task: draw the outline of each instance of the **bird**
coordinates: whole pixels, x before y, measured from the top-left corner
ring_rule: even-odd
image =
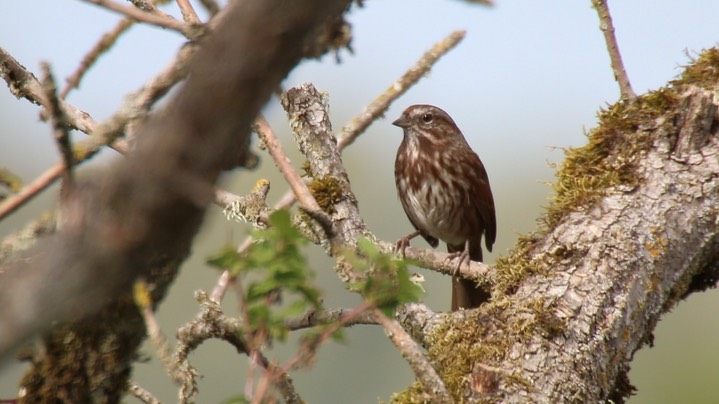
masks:
[[[403,129],[403,138],[397,151],[394,173],[398,195],[404,211],[415,230],[398,241],[396,247],[403,252],[410,240],[420,235],[435,249],[441,240],[446,243],[450,258],[460,257],[458,269],[465,260],[482,261],[483,257],[481,244],[483,236],[487,251],[491,252],[496,236],[496,217],[494,201],[487,172],[478,155],[474,152],[453,120],[444,110],[432,105],[419,104],[408,107],[392,124]],[[455,273],[452,278],[451,311],[475,308],[489,299],[489,293],[470,280],[461,278]]]

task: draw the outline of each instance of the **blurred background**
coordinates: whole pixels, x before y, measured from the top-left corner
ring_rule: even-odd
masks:
[[[364,217],[375,235],[392,242],[412,229],[397,200],[393,176],[394,156],[402,135],[391,123],[407,105],[429,102],[448,111],[487,166],[498,211],[498,240],[487,260],[490,264],[512,247],[518,235],[535,230],[535,221],[547,203],[554,171],[551,164],[562,161],[562,148],[584,145],[586,131],[595,125],[596,111],[619,97],[598,20],[589,0],[521,1],[496,0],[496,8],[487,8],[450,0],[367,0],[362,8],[355,7],[347,17],[353,25],[353,54],[343,50],[339,65],[333,56],[301,64],[285,81],[284,88],[307,82],[330,94],[332,122],[336,131],[410,67],[422,53],[453,30],[466,29],[467,38],[388,111],[386,118],[375,123],[343,156]],[[630,403],[716,402],[719,348],[715,342],[719,327],[715,310],[719,294],[715,291],[692,296],[664,317],[655,331],[655,346],[636,353],[629,379],[639,390]],[[678,74],[694,53],[719,41],[719,1],[634,0],[609,2],[624,62],[635,90],[639,94],[660,87]],[[61,85],[103,33],[112,28],[121,17],[85,2],[73,0],[4,2],[0,19],[0,45],[37,75],[40,60],[49,61]],[[347,330],[345,344],[330,343],[322,349],[314,368],[293,373],[299,393],[309,402],[369,403],[388,399],[392,392],[402,390],[413,380],[412,373],[379,327],[365,326]],[[127,93],[134,91],[167,64],[184,41],[177,33],[138,24],[96,64],[68,100],[100,121],[115,111]],[[0,88],[0,164],[30,181],[59,159],[48,125],[39,121],[39,107],[13,97],[3,84]],[[193,253],[157,314],[167,336],[173,338],[177,328],[196,314],[195,289],[211,290],[219,274],[204,264],[205,257],[225,244],[241,242],[248,228],[225,220],[219,208],[212,207]],[[210,341],[201,346],[190,359],[203,375],[197,402],[216,403],[243,392],[247,360],[224,342]],[[307,248],[328,307],[351,307],[359,300],[345,291],[318,247]],[[272,182],[271,203],[286,190],[270,157],[262,153],[259,170],[225,175],[222,186],[239,195],[249,192],[257,178],[267,178]],[[142,352],[152,360],[136,365],[132,378],[165,402],[176,402],[176,390],[154,357],[153,349],[147,345]],[[55,186],[0,224],[0,237],[13,233],[38,214],[53,208],[58,190]],[[297,167],[303,161],[292,141],[283,111],[275,98],[264,111]],[[421,270],[426,280],[425,302],[436,310],[449,309],[449,279]],[[14,398],[24,365],[5,364],[0,370],[0,398]],[[119,156],[108,150],[82,167],[85,174]],[[286,361],[296,347],[296,339],[267,355]],[[237,304],[229,297],[224,303],[228,314],[233,314]],[[173,4],[164,10],[179,15]],[[419,239],[413,245],[427,248]]]

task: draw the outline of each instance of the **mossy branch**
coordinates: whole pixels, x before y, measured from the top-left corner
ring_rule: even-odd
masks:
[[[716,49],[704,52],[671,86],[638,97],[633,103],[621,101],[601,112],[599,125],[589,133],[587,145],[569,151],[559,170],[555,197],[537,232],[522,239],[511,255],[497,260],[493,301],[460,317],[448,316],[431,328],[429,353],[451,391],[469,401],[527,402],[558,402],[570,397],[581,402],[622,401],[634,391],[625,374],[633,354],[648,341],[660,317],[680,300],[697,291],[716,286],[719,275],[719,176],[719,96],[719,66]],[[411,389],[394,398],[401,403],[422,398],[421,390]]]

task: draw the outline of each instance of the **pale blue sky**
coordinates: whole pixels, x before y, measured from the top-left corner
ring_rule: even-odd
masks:
[[[364,9],[355,8],[347,18],[353,24],[355,53],[341,52],[342,64],[336,64],[333,57],[304,63],[287,78],[286,87],[309,81],[330,94],[332,119],[337,129],[401,75],[429,47],[455,29],[467,29],[467,39],[441,61],[424,80],[391,108],[386,119],[376,123],[344,154],[352,182],[370,227],[381,237],[392,241],[410,229],[393,192],[392,163],[402,133],[389,124],[407,105],[431,102],[450,113],[487,166],[498,207],[498,240],[490,262],[513,245],[517,233],[530,231],[546,200],[553,171],[546,163],[560,161],[563,155],[554,149],[584,144],[583,133],[594,125],[597,108],[615,101],[618,95],[596,14],[587,0],[521,1],[497,0],[494,8],[471,6],[456,0],[366,0]],[[660,87],[681,72],[679,66],[688,62],[686,53],[713,46],[719,39],[719,1],[624,0],[610,2],[622,55],[636,93]],[[4,1],[0,15],[0,45],[35,73],[41,60],[49,61],[59,79],[69,76],[99,36],[115,24],[119,16],[88,3],[74,0]],[[716,293],[697,297],[677,310],[685,312],[674,329],[659,328],[655,350],[641,352],[632,367],[642,374],[632,378],[641,390],[633,403],[675,401],[670,398],[682,391],[704,389],[693,403],[719,393],[710,377],[718,368],[690,376],[683,370],[717,357],[678,350],[681,346],[697,347],[696,335],[716,336],[716,315],[702,322],[702,302],[716,302]],[[165,65],[184,41],[178,34],[151,27],[135,27],[93,68],[69,101],[100,120],[113,112],[128,92],[133,91]],[[297,376],[303,391],[312,385],[324,386],[306,397],[311,402],[330,402],[332,396],[322,390],[328,383],[342,387],[342,380],[367,380],[367,384],[344,389],[359,402],[373,402],[406,385],[411,375],[377,329],[351,332],[347,346],[334,346],[322,355],[316,369]],[[0,85],[0,165],[14,169],[26,180],[32,179],[58,158],[47,126],[38,121],[38,108],[24,101],[17,101]],[[212,402],[240,391],[242,384],[222,370],[212,374],[212,361],[205,366],[205,391],[218,390],[218,396],[203,396]],[[268,156],[258,173],[234,175],[226,181],[240,194],[260,176],[270,177],[275,185],[270,198],[284,192]],[[212,273],[194,268],[202,280],[180,280],[171,295],[192,310],[191,290],[210,287],[215,277]],[[424,273],[428,280],[428,304],[447,309],[448,280]],[[21,212],[21,216],[0,223],[0,236],[12,231],[34,213],[48,208],[52,193]],[[293,148],[277,102],[269,104],[266,113],[285,140],[287,149]],[[163,307],[168,334],[193,312],[169,313],[177,306],[167,301]],[[0,398],[11,397],[14,371],[12,377],[0,377]],[[677,352],[686,352],[672,359],[673,367],[653,365],[651,355],[659,362]],[[167,384],[157,388],[164,400],[173,401],[173,392]],[[220,241],[232,231],[236,241],[244,230],[219,230]],[[341,292],[328,291],[328,299],[344,303]],[[383,371],[374,361],[392,360]],[[208,252],[220,246],[215,241],[206,243]],[[340,288],[339,282],[326,281],[330,287]],[[713,329],[699,331],[707,322]],[[361,355],[343,357],[353,351]]]

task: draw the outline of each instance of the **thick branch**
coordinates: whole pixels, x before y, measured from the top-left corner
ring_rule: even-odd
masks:
[[[347,5],[346,1],[315,0],[310,4],[280,4],[276,1],[231,3],[227,14],[213,33],[202,39],[201,48],[192,64],[190,78],[164,111],[151,117],[141,130],[136,149],[127,159],[117,163],[111,173],[91,184],[84,184],[65,209],[69,219],[64,231],[40,248],[44,253],[33,260],[31,271],[22,264],[4,271],[0,288],[0,331],[0,352],[4,352],[30,333],[47,325],[49,320],[85,314],[130,287],[135,276],[144,272],[154,259],[173,260],[186,256],[191,241],[201,221],[204,208],[212,198],[212,184],[227,161],[236,161],[247,154],[250,125],[260,108],[279,82],[301,57],[305,42],[310,39],[330,16],[337,16]]]
[[[512,258],[522,266],[498,266],[497,271],[525,270],[525,278],[514,293],[481,307],[464,323],[452,325],[453,330],[466,330],[469,323],[475,331],[442,339],[433,349],[446,372],[460,365],[473,382],[463,386],[467,395],[477,399],[506,402],[556,402],[563,401],[598,402],[628,395],[625,365],[649,337],[660,315],[689,293],[715,285],[719,271],[719,150],[719,100],[714,89],[680,86],[639,97],[634,104],[621,103],[602,118],[602,125],[591,132],[589,146],[571,151],[560,175],[567,184],[566,176],[589,169],[596,183],[605,179],[615,181],[619,172],[622,181],[593,192],[601,197],[591,204],[565,204],[563,217],[555,220],[555,225]],[[586,176],[575,180],[578,188],[561,192],[575,192],[577,200],[592,200]],[[586,167],[593,160],[597,166]]]
[[[315,195],[321,208],[332,216],[333,228],[329,245],[333,246],[350,247],[356,245],[358,239],[363,236],[369,236],[357,205],[357,201],[350,187],[348,176],[343,166],[336,140],[332,130],[328,112],[329,108],[327,96],[321,93],[309,83],[289,90],[282,96],[282,103],[287,113],[295,138],[301,151],[307,156],[313,180],[326,186],[315,187],[315,192],[323,192],[321,196]],[[335,198],[330,195],[342,195]]]

